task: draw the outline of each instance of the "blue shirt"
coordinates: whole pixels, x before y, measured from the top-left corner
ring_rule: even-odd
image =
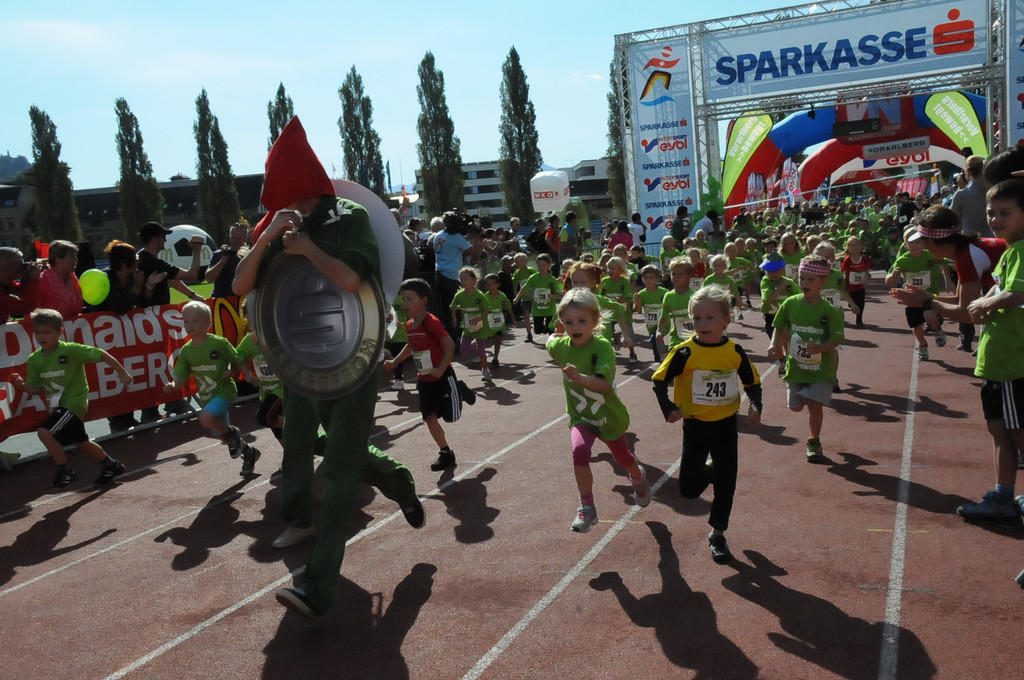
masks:
[[[464,235],[450,233],[443,229],[435,237],[433,243],[435,254],[435,268],[438,273],[452,280],[458,280],[458,273],[463,265],[463,253],[472,247]]]

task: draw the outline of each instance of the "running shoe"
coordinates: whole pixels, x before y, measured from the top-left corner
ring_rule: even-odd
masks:
[[[651,498],[651,493],[645,469],[641,468],[642,477],[639,484],[633,484],[634,496],[636,505],[640,507],[646,507],[649,505]]]
[[[323,617],[322,613],[315,610],[312,605],[305,591],[300,588],[282,588],[277,591],[275,595],[278,602],[290,610],[303,616],[310,619],[317,620]]]
[[[818,462],[824,459],[823,449],[819,439],[817,438],[810,438],[807,440],[806,451],[806,460],[809,462]]]
[[[430,464],[430,469],[435,472],[456,467],[456,460],[454,452],[449,448],[439,450],[438,458]]]
[[[947,341],[947,336],[944,330],[940,327],[932,333],[936,344],[940,348],[945,346]]]
[[[78,478],[77,472],[73,468],[59,469],[51,486],[57,488],[65,487],[70,484]]]
[[[392,383],[392,389],[397,391],[404,389],[404,381],[400,379],[395,379]]]
[[[242,453],[245,444],[242,442],[239,429],[232,425],[225,437],[227,443],[230,456],[233,459],[237,459]]]
[[[595,505],[585,504],[578,509],[577,515],[571,525],[571,530],[580,533],[585,533],[589,531],[591,527],[598,522],[598,518]]]
[[[316,530],[314,526],[304,527],[300,527],[293,525],[289,525],[271,544],[274,549],[284,549],[302,543],[315,535]]]
[[[927,345],[917,345],[917,356],[919,360],[929,360],[929,354]]]
[[[248,444],[244,444],[244,449],[242,455],[243,462],[240,474],[242,476],[247,476],[253,474],[256,461],[260,458],[261,454],[260,450]]]
[[[732,555],[729,549],[725,535],[712,533],[709,536],[709,544],[713,561],[717,564],[726,564],[732,559]]]
[[[991,524],[1007,527],[1019,528],[1021,524],[1020,508],[1017,503],[1011,501],[1005,504],[999,504],[995,499],[995,491],[988,491],[979,503],[959,506],[956,513],[966,521],[974,523]]]
[[[99,477],[96,479],[95,483],[101,485],[108,484],[113,481],[114,478],[122,474],[126,471],[126,466],[122,463],[117,461],[113,461],[113,464],[104,466]]]

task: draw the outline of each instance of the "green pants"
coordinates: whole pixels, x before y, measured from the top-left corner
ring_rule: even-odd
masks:
[[[313,400],[296,393],[285,386],[284,407],[285,419],[283,441],[282,516],[285,522],[308,527],[313,521],[314,452],[322,446],[324,487],[323,506],[318,531],[301,585],[316,611],[325,612],[332,602],[345,552],[346,531],[354,510],[360,483],[365,482],[379,489],[383,495],[404,507],[416,499],[412,474],[402,465],[369,444],[379,378],[379,368],[353,393],[334,400]],[[322,424],[327,436],[318,444],[318,430]]]

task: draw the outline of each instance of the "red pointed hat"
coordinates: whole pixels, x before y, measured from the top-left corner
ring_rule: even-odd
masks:
[[[276,212],[300,200],[325,195],[334,195],[334,189],[330,179],[308,142],[305,131],[297,117],[293,117],[284,128],[268,154],[265,166],[265,177],[260,201],[268,212],[254,230],[253,241],[257,240],[260,234]]]

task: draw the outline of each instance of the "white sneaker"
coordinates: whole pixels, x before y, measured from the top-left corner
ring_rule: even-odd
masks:
[[[598,522],[598,518],[595,505],[582,505],[578,510],[577,516],[571,524],[571,530],[575,532],[584,533],[588,532],[592,526]]]
[[[917,350],[917,355],[920,360],[928,360],[929,356],[928,347],[925,345],[918,345]]]
[[[289,525],[271,544],[274,549],[284,549],[301,543],[314,536],[316,531],[314,526],[304,527],[298,527],[294,525]]]
[[[484,368],[481,373],[482,381],[492,381],[492,376],[490,371],[488,368]]]
[[[650,504],[651,496],[650,487],[645,470],[641,467],[642,477],[641,484],[634,484],[633,487],[636,505],[640,507],[646,507]]]
[[[400,379],[395,379],[392,383],[392,390],[400,390],[404,389],[404,381]]]
[[[935,343],[940,348],[946,346],[947,339],[945,331],[941,327],[933,332]]]

